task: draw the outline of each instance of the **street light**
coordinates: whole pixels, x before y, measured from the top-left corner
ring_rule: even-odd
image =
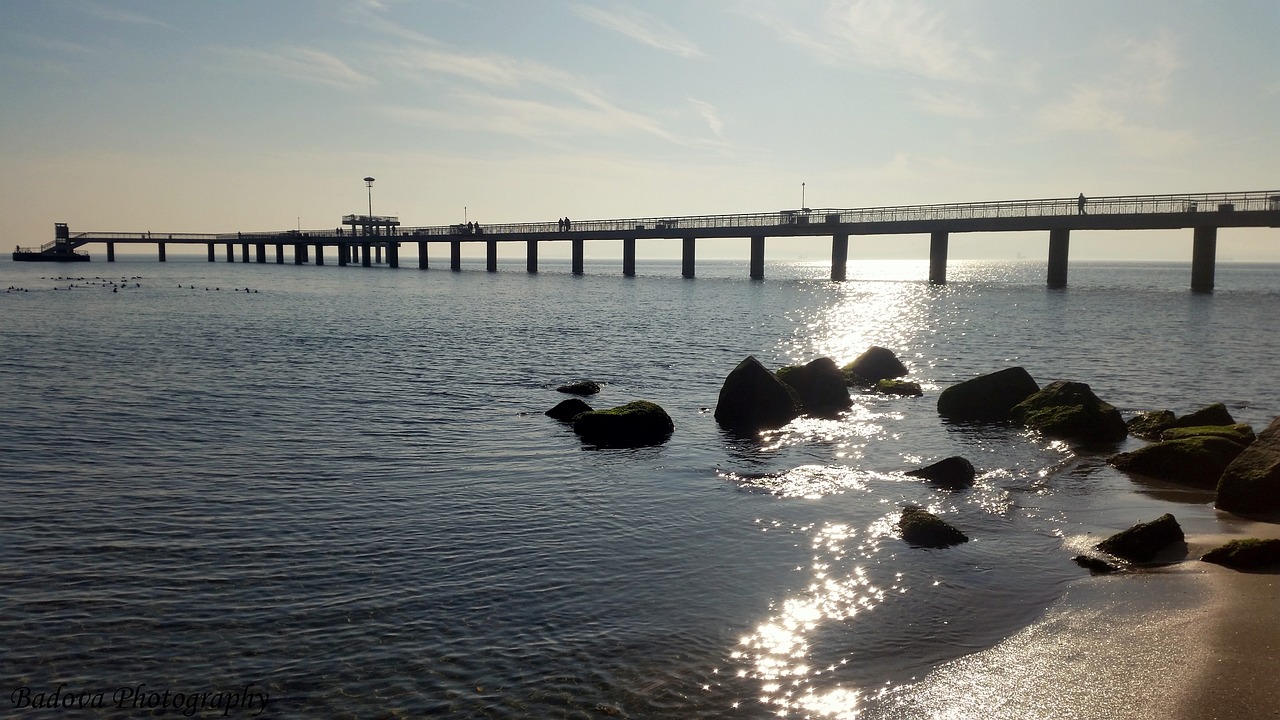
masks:
[[[372,217],[371,192],[372,185],[376,178],[370,177],[365,177],[364,181],[368,189],[369,201],[369,215],[371,219]]]

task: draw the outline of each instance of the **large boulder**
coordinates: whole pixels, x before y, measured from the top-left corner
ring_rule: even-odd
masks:
[[[1201,560],[1240,570],[1263,568],[1280,565],[1280,539],[1268,539],[1248,538],[1231,541],[1210,551],[1201,557]]]
[[[655,403],[641,400],[606,410],[595,410],[579,414],[573,418],[573,429],[585,442],[602,447],[637,447],[660,444],[666,441],[674,431],[674,424],[664,409]]]
[[[1280,512],[1280,416],[1258,435],[1256,441],[1236,457],[1222,473],[1218,483],[1216,508],[1240,514],[1259,514],[1268,515]]]
[[[909,476],[924,478],[938,485],[951,489],[960,489],[972,486],[975,480],[976,472],[972,463],[964,457],[958,456],[951,456],[927,466],[905,472]]]
[[[854,385],[871,385],[882,379],[890,379],[904,376],[908,374],[908,370],[891,350],[877,346],[872,346],[853,361],[841,368],[848,383]]]
[[[904,541],[913,546],[931,548],[945,548],[969,541],[967,536],[935,515],[917,506],[906,506],[898,523]]]
[[[1162,432],[1172,426],[1176,420],[1175,414],[1169,410],[1159,410],[1139,414],[1127,422],[1127,426],[1129,433],[1137,437],[1149,440],[1159,440]]]
[[[581,413],[593,411],[590,405],[578,398],[570,398],[559,403],[544,414],[557,420],[566,421],[570,421]]]
[[[1141,562],[1149,560],[1170,544],[1184,540],[1183,531],[1173,516],[1167,513],[1153,521],[1138,524],[1126,530],[1111,536],[1096,545],[1096,548],[1116,557],[1133,562]]]
[[[1164,430],[1160,436],[1160,440],[1173,440],[1191,437],[1208,436],[1223,437],[1245,446],[1252,444],[1257,438],[1250,425],[1241,423],[1231,425],[1218,425],[1187,427],[1174,427]]]
[[[1123,441],[1128,435],[1128,429],[1122,417],[1116,408],[1098,398],[1085,383],[1059,380],[1049,384],[1013,407],[1010,414],[1012,420],[1019,422],[1048,436],[1087,443],[1113,443]]]
[[[784,383],[795,391],[804,412],[820,416],[835,414],[852,406],[852,401],[842,372],[833,360],[823,356],[801,366],[786,366],[777,371],[777,377]]]
[[[1004,421],[1009,419],[1012,408],[1039,390],[1039,386],[1023,367],[1015,367],[970,379],[944,389],[938,397],[938,413],[951,420]]]
[[[737,365],[726,378],[720,391],[714,417],[723,428],[737,432],[752,433],[767,429],[782,427],[799,415],[801,411],[799,401],[794,391],[760,363],[754,356],[749,356]]]
[[[1116,454],[1107,459],[1108,463],[1121,470],[1171,482],[1207,489],[1218,487],[1219,479],[1227,468],[1245,449],[1244,445],[1220,436],[1201,435],[1154,443],[1130,452]]]
[[[1235,424],[1235,421],[1223,403],[1215,403],[1183,416],[1178,417],[1169,427],[1219,426]]]

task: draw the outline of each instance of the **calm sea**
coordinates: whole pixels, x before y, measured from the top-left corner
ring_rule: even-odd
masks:
[[[1061,378],[1083,381],[1127,415],[1161,407],[1184,413],[1216,401],[1259,430],[1280,413],[1274,378],[1280,377],[1280,265],[1219,265],[1214,295],[1191,294],[1187,264],[1072,264],[1068,290],[1045,289],[1043,263],[952,263],[947,286],[927,285],[927,261],[851,261],[848,282],[830,283],[826,264],[768,264],[765,281],[749,281],[746,263],[699,262],[697,279],[680,279],[678,262],[641,262],[636,278],[624,278],[617,263],[589,263],[584,277],[551,260],[537,276],[505,261],[498,272],[212,263],[174,255],[65,266],[0,262],[0,329],[0,666],[2,715],[20,717],[132,716],[159,712],[160,693],[229,705],[232,693],[267,693],[267,718],[477,717],[878,717],[886,696],[904,697],[939,664],[986,648],[1037,621],[1072,584],[1090,581],[1070,558],[1100,535],[1170,511],[1193,533],[1218,523],[1206,494],[1131,481],[1094,456],[1013,428],[945,425],[936,415],[937,392],[961,379],[1021,364],[1042,384]],[[724,375],[749,354],[773,368],[828,355],[843,365],[874,344],[893,349],[927,390],[923,399],[856,395],[853,409],[838,420],[802,420],[753,442],[723,435],[711,416]],[[652,399],[672,415],[677,430],[663,447],[593,451],[543,412],[564,398],[554,387],[583,378],[603,384],[596,408]],[[908,548],[891,530],[905,503],[927,505],[974,538],[944,552]],[[981,478],[970,491],[942,492],[901,472],[955,453],[973,460]],[[101,695],[101,709],[40,711],[18,707],[26,696]],[[196,717],[253,717],[258,705],[193,708]],[[142,705],[118,710],[112,696],[141,686]]]

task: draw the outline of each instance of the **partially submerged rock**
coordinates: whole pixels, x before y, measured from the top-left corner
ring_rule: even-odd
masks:
[[[804,412],[816,415],[829,415],[851,408],[852,402],[843,374],[831,358],[822,357],[800,366],[785,366],[777,372],[778,379],[794,390]]]
[[[601,388],[598,383],[588,380],[562,385],[557,388],[559,392],[584,396],[599,393]]]
[[[898,523],[903,540],[912,546],[932,548],[944,548],[963,543],[968,541],[968,537],[960,531],[931,513],[917,506],[906,506]]]
[[[1185,427],[1234,425],[1235,421],[1223,403],[1215,403],[1183,416],[1177,418],[1170,427]]]
[[[871,385],[880,380],[901,377],[908,374],[908,370],[891,350],[877,346],[872,346],[853,361],[841,368],[848,383],[854,385]]]
[[[674,424],[664,409],[655,403],[641,400],[606,410],[595,410],[579,414],[573,420],[573,429],[585,442],[602,447],[637,447],[660,444],[666,441],[674,431]]]
[[[894,379],[883,379],[876,382],[875,389],[877,393],[918,397],[923,395],[922,389],[919,383],[911,381],[907,381]]]
[[[1216,488],[1225,470],[1245,449],[1244,445],[1220,436],[1206,435],[1197,435],[1174,440],[1156,442],[1133,451],[1114,455],[1106,459],[1108,463],[1121,470],[1171,482],[1209,489]]]
[[[1013,407],[1010,413],[1011,419],[1049,436],[1087,443],[1091,442],[1112,443],[1124,440],[1128,434],[1128,430],[1118,410],[1097,397],[1086,383],[1058,380],[1034,393]]]
[[[1039,386],[1023,367],[1014,367],[967,380],[942,390],[938,399],[938,413],[951,420],[1004,421],[1009,419],[1012,408],[1039,390]]]
[[[723,428],[737,432],[750,433],[784,426],[800,414],[800,403],[794,391],[760,363],[754,356],[749,356],[737,365],[726,378],[720,391],[714,417]]]
[[[1126,425],[1130,434],[1140,438],[1151,440],[1159,440],[1162,432],[1173,425],[1176,420],[1175,414],[1169,410],[1161,410],[1142,413],[1129,420]]]
[[[1096,548],[1113,556],[1133,562],[1141,562],[1149,560],[1168,545],[1185,540],[1183,532],[1173,515],[1167,513],[1153,521],[1139,524],[1109,537],[1096,545]]]
[[[1082,567],[1089,570],[1093,574],[1106,574],[1116,572],[1122,568],[1101,558],[1083,554],[1073,557],[1073,562]]]
[[[581,413],[592,411],[592,407],[582,400],[577,398],[570,398],[559,403],[551,409],[545,412],[545,415],[561,421],[569,421]]]
[[[1249,538],[1247,539],[1233,540],[1222,546],[1214,549],[1202,556],[1201,560],[1236,569],[1256,569],[1280,565],[1280,539],[1267,539]]]
[[[1238,514],[1253,514],[1268,515],[1280,512],[1280,416],[1258,435],[1256,441],[1238,455],[1222,473],[1218,483],[1215,507]]]
[[[960,489],[972,486],[975,480],[976,472],[972,463],[964,457],[958,456],[952,456],[918,469],[907,471],[905,475],[927,479],[934,483],[950,489]]]
[[[1246,447],[1256,441],[1256,436],[1251,426],[1243,423],[1238,423],[1231,425],[1218,425],[1187,427],[1175,427],[1164,430],[1160,436],[1160,440],[1173,440],[1194,437],[1211,436],[1222,437]]]

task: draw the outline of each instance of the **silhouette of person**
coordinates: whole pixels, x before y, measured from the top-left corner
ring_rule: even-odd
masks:
[[[1078,214],[1086,214],[1085,207],[1087,200],[1084,194],[1082,192],[1078,197],[1077,201],[1078,209]]]
[[[571,226],[571,222],[567,215],[564,219],[564,226],[566,231],[570,230]]]

